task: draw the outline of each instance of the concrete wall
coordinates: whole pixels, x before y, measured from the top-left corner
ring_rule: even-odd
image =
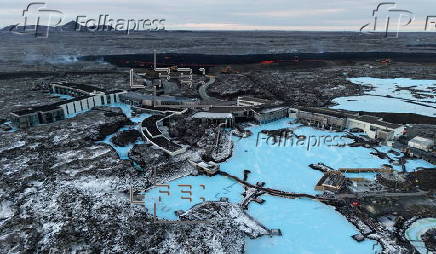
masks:
[[[329,127],[332,128],[338,128],[342,130],[343,129],[347,127],[347,120],[344,118],[339,118],[334,116],[322,114],[320,113],[315,113],[303,111],[298,111],[296,114],[297,118],[303,120],[307,121],[320,127],[325,128]]]
[[[78,113],[86,111],[98,106],[102,106],[103,104],[102,105],[101,95],[96,95],[96,96],[85,98],[81,100],[70,102],[65,104],[61,106],[64,111],[65,117],[69,115]],[[106,102],[105,98],[103,101]]]
[[[367,123],[354,119],[349,118],[348,117],[346,126],[348,129],[357,128],[361,129],[365,131],[369,131],[370,129],[370,125]]]
[[[288,116],[288,109],[286,108],[282,108],[284,109],[281,109],[269,112],[263,113],[255,113],[254,116],[255,120],[260,123],[266,123],[274,121]]]
[[[409,148],[410,147],[413,147],[421,150],[429,152],[430,150],[431,152],[432,145],[430,146],[421,142],[412,140],[411,139],[408,143]]]

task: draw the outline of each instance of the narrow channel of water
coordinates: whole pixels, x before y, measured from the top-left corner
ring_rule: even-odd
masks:
[[[135,143],[128,145],[124,147],[117,146],[111,142],[113,137],[117,135],[121,132],[127,130],[133,130],[138,128],[138,124],[140,123],[146,118],[150,117],[152,115],[147,113],[143,113],[135,115],[133,110],[130,105],[128,105],[121,103],[114,103],[108,104],[102,106],[113,107],[117,107],[121,108],[122,112],[135,124],[122,127],[116,132],[110,135],[106,136],[104,140],[100,142],[109,145],[115,149],[120,159],[125,160],[129,160],[128,154],[131,149],[137,144],[146,144],[143,140],[139,138]],[[53,93],[53,95],[66,100],[73,99],[74,97],[67,95],[57,94]],[[73,118],[80,114],[87,112],[88,110],[77,113],[68,115],[67,118]]]
[[[137,144],[145,144],[141,137],[134,143],[128,145],[124,147],[117,146],[111,142],[113,137],[117,135],[121,132],[127,130],[137,130],[139,124],[146,118],[150,117],[151,115],[147,113],[143,113],[135,115],[131,106],[125,104],[119,103],[113,103],[104,106],[113,107],[117,107],[121,108],[123,112],[135,125],[130,125],[122,127],[116,132],[108,136],[101,142],[109,145],[115,149],[118,154],[120,159],[125,160],[129,160],[128,154],[131,149]]]
[[[62,99],[67,100],[74,99],[75,97],[68,95],[53,93],[50,94],[57,97],[58,97]]]

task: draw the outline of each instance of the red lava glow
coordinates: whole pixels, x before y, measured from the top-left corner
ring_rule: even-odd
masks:
[[[271,64],[275,61],[269,60],[264,60],[266,61],[262,61],[259,63],[264,64]]]
[[[353,203],[352,201],[352,206],[355,207],[356,207],[360,206],[360,202],[354,201]]]

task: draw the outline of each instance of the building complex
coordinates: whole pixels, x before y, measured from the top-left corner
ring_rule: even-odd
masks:
[[[401,136],[406,132],[406,126],[387,122],[380,118],[348,111],[314,107],[296,108],[272,105],[270,101],[246,96],[242,96],[233,104],[226,103],[204,104],[199,99],[160,95],[148,95],[133,91],[117,90],[107,90],[93,86],[63,82],[50,83],[50,93],[72,96],[69,99],[48,105],[31,107],[18,110],[11,113],[11,120],[18,128],[23,128],[50,123],[72,117],[79,113],[100,106],[109,105],[113,103],[123,103],[132,106],[160,112],[164,112],[164,116],[155,115],[143,121],[140,130],[143,137],[156,146],[172,155],[184,152],[186,148],[165,137],[159,130],[158,125],[162,120],[174,114],[185,113],[187,109],[195,109],[192,118],[202,122],[221,124],[226,127],[233,128],[236,122],[253,121],[259,124],[268,123],[286,117],[296,118],[301,123],[326,129],[334,130],[357,129],[365,134],[370,138],[379,140],[390,146]],[[417,137],[409,140],[408,147],[429,153],[433,153],[434,141],[421,137]]]

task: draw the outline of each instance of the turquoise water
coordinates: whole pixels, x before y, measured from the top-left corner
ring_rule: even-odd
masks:
[[[143,121],[143,120],[151,115],[147,113],[140,114],[133,117],[133,111],[130,105],[129,105],[122,103],[114,103],[106,105],[112,107],[117,107],[121,108],[123,112],[131,121],[135,123],[139,123]]]
[[[128,155],[129,151],[133,148],[134,145],[139,144],[145,144],[145,142],[141,140],[137,140],[134,144],[130,144],[124,147],[121,147],[117,146],[111,142],[112,137],[117,135],[118,133],[122,131],[131,129],[135,129],[135,127],[124,127],[120,129],[119,128],[118,132],[108,136],[102,141],[101,142],[109,145],[115,149],[120,159],[124,160],[128,160],[129,159]]]
[[[359,243],[350,237],[358,232],[352,224],[348,223],[345,217],[336,212],[333,207],[327,206],[315,201],[302,199],[296,200],[291,200],[270,196],[262,196],[267,201],[262,205],[251,203],[249,209],[249,214],[256,218],[269,228],[280,228],[283,235],[282,237],[262,237],[258,239],[246,239],[245,251],[250,254],[263,253],[317,253],[315,254],[328,253],[359,254],[378,253],[373,250],[373,245],[377,242],[368,240]]]
[[[427,230],[432,228],[436,228],[436,218],[425,218],[416,221],[410,225],[410,227],[405,231],[405,235],[406,237],[416,249],[419,253],[426,254],[427,254],[427,249],[424,242],[422,242],[422,238],[421,237]]]
[[[301,127],[295,130],[296,135],[305,135],[307,138],[312,137],[315,141],[308,141],[302,146],[294,145],[275,145],[267,144],[268,140],[261,140],[266,136],[262,134],[258,138],[258,133],[264,129],[279,129],[288,127],[295,128],[300,125],[292,124],[288,124],[291,119],[285,119],[268,124],[250,128],[254,135],[245,139],[234,138],[235,145],[234,153],[231,159],[221,164],[221,169],[233,174],[240,174],[245,169],[249,169],[252,173],[249,179],[253,182],[260,181],[266,182],[269,187],[295,192],[301,192],[313,194],[317,193],[313,188],[318,180],[322,176],[321,172],[312,169],[307,165],[321,162],[336,169],[341,168],[378,168],[385,164],[389,164],[388,159],[380,159],[370,153],[374,150],[362,147],[338,147],[330,145],[349,143],[350,139],[339,139],[346,133],[342,132],[332,132],[314,129],[310,127]],[[406,165],[406,171],[412,171],[417,167],[433,167],[432,164],[422,160],[411,160]],[[375,177],[375,173],[369,173],[365,174],[346,174],[350,176],[358,176]],[[379,150],[386,152],[392,148],[388,147],[378,147]],[[324,137],[330,137],[335,140],[330,142]],[[401,170],[401,166],[394,166],[394,169]],[[389,154],[394,159],[395,155]],[[311,146],[317,142],[315,147]],[[281,180],[285,177],[286,181]]]
[[[397,90],[397,88],[404,88],[408,87],[419,90],[418,93],[424,95],[434,95],[432,88],[436,86],[436,80],[421,80],[406,78],[400,78],[388,79],[365,77],[359,78],[350,78],[349,80],[356,84],[369,85],[375,88],[371,91],[366,92],[366,94],[375,95],[387,95],[395,97],[399,97],[405,99],[409,99],[417,101],[427,105],[434,105],[436,102],[436,98],[415,98],[412,93],[408,90]]]
[[[396,86],[403,87],[417,86],[413,89],[420,89],[419,94],[424,95],[435,95],[431,88],[436,86],[436,80],[417,80],[404,78],[392,79],[384,79],[365,77],[361,78],[350,78],[349,80],[355,84],[370,85],[375,89],[371,91],[365,92],[365,95],[359,96],[341,97],[334,100],[338,105],[331,107],[337,109],[343,109],[355,111],[380,112],[381,109],[383,112],[402,113],[413,113],[430,116],[436,116],[436,109],[432,107],[436,107],[436,98],[415,98],[410,91],[406,90],[396,91]],[[407,100],[411,100],[431,107],[428,107],[408,102]],[[394,98],[378,97],[381,96],[387,96],[385,95],[396,97]]]
[[[145,193],[145,204],[147,209],[151,215],[155,213],[157,217],[172,220],[178,220],[177,216],[175,215],[175,211],[180,210],[186,211],[196,204],[200,203],[204,200],[209,201],[219,201],[221,197],[227,197],[230,202],[236,203],[242,200],[243,187],[234,181],[226,177],[220,176],[211,177],[205,176],[189,176],[177,179],[168,183],[169,187],[160,186],[152,189]],[[183,191],[191,191],[192,195],[180,192]],[[182,197],[192,198],[192,200],[186,199],[182,199]],[[167,191],[170,193],[159,193],[162,191]],[[157,207],[154,213],[154,203]],[[184,186],[178,186],[181,185],[189,185],[192,187]],[[161,197],[161,201],[159,203],[159,197]]]
[[[50,93],[53,95],[58,97],[62,99],[69,100],[74,98],[73,96],[60,94],[54,93]]]
[[[1,131],[0,129],[0,133],[2,132],[13,133],[11,132],[16,132],[18,129],[13,125],[11,121],[6,121],[8,122],[3,123],[11,127],[11,130],[7,131]]]
[[[232,158],[221,164],[221,169],[242,178],[244,169],[248,169],[252,172],[248,178],[248,182],[264,181],[268,187],[294,192],[314,194],[320,193],[313,188],[323,173],[308,167],[308,164],[321,162],[334,168],[347,167],[352,168],[379,167],[383,164],[388,164],[388,160],[383,160],[369,153],[373,150],[365,148],[339,147],[330,145],[351,142],[346,139],[339,139],[344,133],[319,130],[308,127],[297,128],[296,134],[314,137],[302,144],[272,144],[271,140],[264,140],[262,135],[258,136],[259,131],[265,129],[278,129],[286,127],[294,128],[299,125],[288,125],[290,119],[285,119],[265,125],[249,128],[255,135],[244,139],[234,138],[235,145]],[[255,240],[247,239],[245,248],[248,253],[375,253],[374,247],[375,241],[366,240],[360,243],[353,240],[350,235],[358,233],[354,226],[332,208],[315,201],[302,199],[292,200],[263,195],[266,201],[263,205],[255,204],[250,204],[248,213],[268,227],[281,229],[283,236],[263,237]],[[211,177],[203,176],[187,176],[170,182],[168,187],[164,186],[156,187],[145,193],[145,199],[146,207],[150,213],[154,213],[154,204],[157,203],[156,214],[161,219],[178,220],[175,211],[186,210],[203,200],[214,201],[224,197],[235,203],[241,201],[243,189],[241,185],[228,178],[220,176]],[[115,103],[106,106],[120,107],[123,111],[133,122],[138,123],[150,115],[145,113],[132,117],[132,109],[127,104]],[[103,142],[113,146],[121,159],[128,159],[128,152],[134,146],[122,147],[116,147],[110,141],[113,135],[109,135]],[[409,172],[418,167],[433,167],[421,159],[407,162],[406,167]],[[334,142],[327,142],[325,136],[336,138]],[[363,176],[371,178],[375,175],[370,173]],[[383,152],[391,148],[379,147]],[[123,127],[120,131],[135,127]],[[193,194],[184,193],[180,191],[191,191]],[[157,197],[162,197],[160,202]]]
[[[135,129],[138,127],[136,126],[127,126],[120,129],[115,133],[106,137],[101,143],[104,143],[109,145],[115,149],[120,159],[125,160],[129,160],[128,154],[135,144],[145,144],[145,142],[141,140],[137,140],[134,144],[130,144],[124,147],[120,147],[115,145],[111,142],[112,137],[116,135],[120,132],[124,130]],[[142,122],[143,120],[152,115],[145,113],[139,114],[133,117],[133,111],[131,106],[121,103],[114,103],[110,104],[103,105],[109,107],[117,107],[121,108],[123,112],[133,123],[138,124]],[[73,118],[80,114],[90,111],[88,110],[84,110],[84,111],[67,115],[67,118]],[[56,94],[52,94],[59,97],[63,99],[70,99],[75,98],[68,95]]]
[[[145,113],[139,114],[134,117],[132,117],[133,113],[133,111],[130,106],[125,104],[119,103],[112,103],[114,104],[109,104],[105,106],[116,107],[117,107],[121,108],[123,112],[130,120],[136,124],[136,125],[132,126],[126,126],[122,128],[121,128],[115,133],[106,137],[102,142],[107,144],[114,148],[117,152],[119,156],[119,158],[123,160],[127,160],[129,159],[128,155],[129,151],[133,148],[134,145],[139,144],[145,144],[145,142],[141,139],[142,140],[138,140],[133,144],[129,144],[128,146],[122,147],[117,146],[111,142],[112,137],[117,135],[120,132],[127,130],[137,129],[137,125],[140,123],[146,118],[150,117],[152,115]]]
[[[262,134],[258,136],[259,131],[265,129],[295,128],[299,125],[289,123],[292,119],[285,119],[271,123],[248,128],[253,132],[253,136],[243,139],[234,136],[235,144],[232,157],[227,161],[221,164],[221,169],[242,178],[244,168],[252,172],[247,180],[252,183],[259,181],[267,182],[265,186],[292,192],[315,194],[319,193],[313,188],[323,174],[308,167],[308,164],[322,162],[334,168],[347,167],[355,168],[378,167],[389,162],[370,154],[372,150],[367,148],[339,147],[330,145],[349,143],[349,139],[338,139],[345,133],[319,130],[308,127],[301,127],[295,130],[296,135],[311,136],[311,140],[303,144],[273,144],[272,140]],[[331,207],[312,200],[290,200],[264,195],[266,201],[263,205],[255,204],[250,204],[248,213],[262,223],[271,228],[278,228],[282,230],[283,236],[265,237],[253,240],[247,239],[246,246],[247,253],[374,253],[373,246],[376,242],[367,240],[359,244],[350,237],[359,231]],[[156,216],[167,219],[176,220],[175,211],[188,209],[194,204],[201,202],[200,197],[204,197],[208,200],[217,200],[223,195],[229,198],[231,202],[239,202],[243,191],[242,187],[226,177],[188,176],[171,182],[169,190],[171,194],[158,193],[169,189],[165,187],[154,188],[146,193],[146,207],[152,212],[154,203],[160,195],[162,199],[156,210]],[[187,190],[178,186],[180,184],[192,184],[193,201],[182,200],[180,190]],[[416,160],[408,166],[408,171],[417,166],[428,166],[429,164],[421,160]],[[335,138],[333,142],[326,142],[325,136]],[[198,188],[199,184],[207,185],[205,190]],[[389,147],[380,147],[380,151],[388,151]],[[365,177],[374,177],[375,174],[367,173]],[[357,177],[363,174],[352,174]]]

